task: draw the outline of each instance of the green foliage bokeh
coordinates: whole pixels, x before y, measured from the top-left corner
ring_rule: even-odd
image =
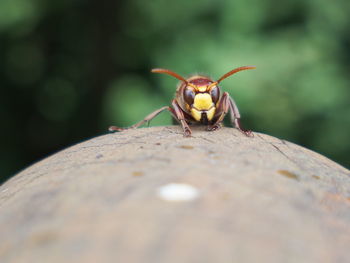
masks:
[[[1,134],[0,178],[5,179],[32,162],[64,147],[84,139],[104,133],[109,125],[128,126],[141,119],[151,111],[169,104],[174,95],[177,80],[167,76],[150,74],[150,69],[154,67],[168,68],[186,76],[195,73],[204,73],[216,79],[233,68],[245,65],[256,65],[257,70],[241,72],[222,82],[223,89],[231,94],[238,104],[245,126],[253,130],[286,139],[321,153],[345,166],[350,167],[350,89],[349,69],[350,65],[350,36],[348,26],[350,22],[350,2],[343,0],[291,0],[287,1],[267,0],[239,0],[167,1],[163,0],[145,1],[138,0],[118,1],[76,0],[72,1],[12,0],[1,0],[0,5],[0,83],[2,94],[0,98]],[[171,117],[164,113],[152,121],[151,125],[162,125],[171,124]]]

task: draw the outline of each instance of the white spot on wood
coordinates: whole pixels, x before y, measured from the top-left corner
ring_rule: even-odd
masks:
[[[160,187],[159,189],[158,187],[158,196],[162,199],[168,201],[190,201],[195,199],[199,197],[199,193],[198,189],[192,186],[187,184],[182,184],[172,183]]]

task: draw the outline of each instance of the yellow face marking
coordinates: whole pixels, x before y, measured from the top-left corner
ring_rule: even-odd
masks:
[[[200,121],[201,117],[201,112],[193,108],[191,110],[191,114],[193,118],[197,121]]]
[[[198,86],[200,87],[197,86],[198,91],[203,92],[205,92],[207,90],[207,86]]]
[[[216,108],[214,107],[211,108],[211,109],[207,111],[207,118],[210,122],[213,118],[215,113]]]
[[[191,109],[191,114],[194,119],[199,122],[201,119],[202,112],[197,110],[194,108]],[[214,107],[213,106],[210,110],[206,111],[205,111],[207,115],[207,118],[210,122],[213,118],[215,113],[216,108]]]
[[[207,114],[207,118],[209,121],[213,119],[215,113],[216,107],[215,109],[214,104],[210,95],[211,94],[205,93],[200,93],[195,95],[193,106],[191,109],[191,114],[193,118],[197,121],[201,121],[202,111],[206,113]]]
[[[193,106],[198,110],[209,110],[213,105],[212,99],[210,95],[211,94],[205,93],[200,93],[195,96]]]

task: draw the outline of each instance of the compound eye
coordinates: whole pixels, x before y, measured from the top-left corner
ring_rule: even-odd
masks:
[[[220,91],[218,87],[216,86],[215,86],[211,89],[210,94],[214,103],[216,104],[220,96]]]
[[[188,103],[190,105],[192,105],[194,101],[195,96],[195,92],[190,88],[186,87],[184,91],[184,98],[187,104]]]

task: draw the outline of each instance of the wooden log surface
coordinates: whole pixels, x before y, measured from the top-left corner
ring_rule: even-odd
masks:
[[[0,186],[0,262],[79,262],[286,262],[350,262],[350,171],[318,154],[289,142],[258,133],[252,138],[246,137],[234,128],[226,128],[213,132],[204,131],[202,127],[194,128],[192,138],[184,138],[179,126],[145,128],[105,135],[80,143],[53,155],[24,170]]]

